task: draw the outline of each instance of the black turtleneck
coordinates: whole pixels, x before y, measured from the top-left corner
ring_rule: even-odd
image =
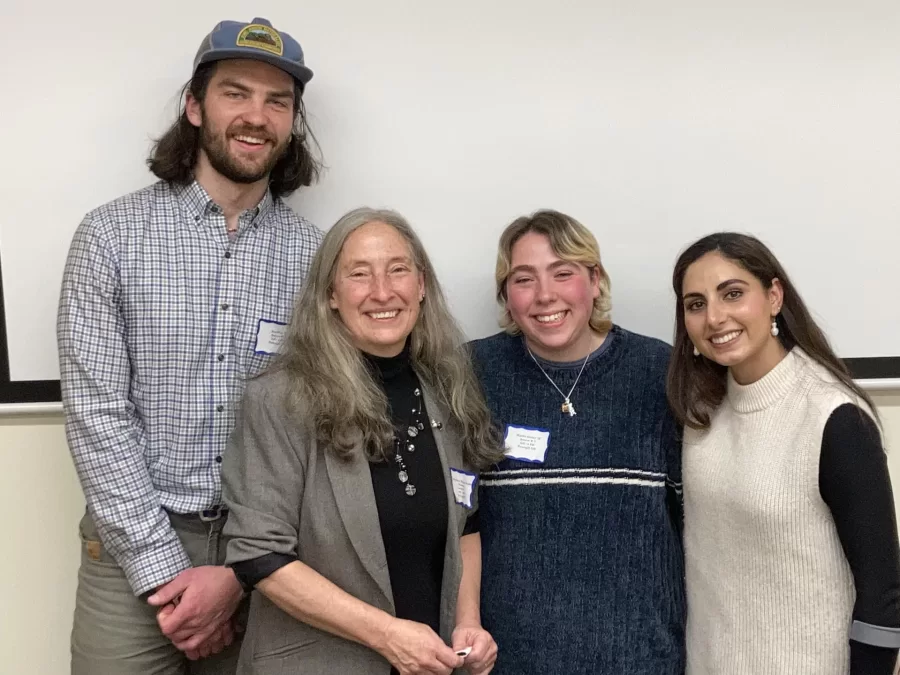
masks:
[[[388,399],[391,419],[404,446],[407,439],[415,445],[415,451],[400,450],[410,481],[416,488],[415,496],[409,497],[405,491],[406,484],[398,479],[400,469],[393,459],[369,464],[390,577],[397,617],[427,624],[439,633],[440,602],[448,517],[448,501],[445,478],[424,401],[414,393],[421,385],[411,365],[407,346],[397,357],[386,358],[365,355],[377,382],[381,384]],[[422,404],[421,419],[426,427],[413,438],[409,439],[406,430],[417,416],[412,411]]]
[[[413,410],[421,402],[424,427],[412,441],[415,446],[415,451],[401,450],[410,483],[415,484],[416,492],[412,498],[405,493],[406,484],[398,479],[400,469],[392,457],[388,462],[369,463],[397,617],[427,624],[439,633],[440,603],[448,518],[448,499],[445,480],[424,400],[415,396],[415,388],[422,388],[411,366],[408,346],[397,357],[384,358],[363,354],[376,382],[381,385],[388,399],[391,418],[401,439],[408,439],[406,430],[415,417]],[[295,556],[272,553],[259,558],[233,564],[234,571],[245,588],[251,588],[280,568],[296,560]]]

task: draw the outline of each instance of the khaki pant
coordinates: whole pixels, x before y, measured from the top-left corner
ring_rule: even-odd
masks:
[[[72,660],[71,675],[233,675],[236,671],[241,635],[236,636],[236,641],[220,654],[191,662],[161,633],[156,620],[156,609],[134,594],[123,572],[108,552],[103,549],[90,516],[86,514],[80,524],[82,547],[71,644]],[[225,544],[221,532],[226,518],[205,522],[196,517],[170,514],[170,520],[194,566],[224,564]],[[245,600],[238,612],[245,621],[248,604]]]

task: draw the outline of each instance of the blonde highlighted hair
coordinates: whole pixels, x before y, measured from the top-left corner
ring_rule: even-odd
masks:
[[[516,334],[520,332],[507,307],[507,284],[512,268],[512,250],[520,238],[526,234],[532,232],[546,236],[553,251],[560,259],[583,265],[592,273],[596,269],[599,276],[600,292],[594,302],[589,322],[591,329],[598,333],[605,333],[612,327],[610,280],[601,262],[598,242],[591,232],[575,218],[554,210],[545,209],[518,218],[506,227],[500,238],[495,272],[496,298],[502,309],[500,324],[507,333]]]

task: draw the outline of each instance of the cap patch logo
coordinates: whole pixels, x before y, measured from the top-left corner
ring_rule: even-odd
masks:
[[[238,46],[254,48],[264,50],[280,56],[283,55],[283,41],[279,34],[271,27],[259,24],[250,24],[239,32],[236,42]]]

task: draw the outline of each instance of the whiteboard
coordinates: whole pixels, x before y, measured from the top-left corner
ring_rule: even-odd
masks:
[[[497,331],[493,270],[497,236],[513,218],[537,208],[553,207],[576,216],[596,234],[612,283],[615,321],[630,329],[671,341],[675,309],[669,278],[675,258],[689,242],[714,230],[753,232],[773,247],[844,358],[900,357],[900,303],[896,294],[900,233],[900,9],[898,0],[735,2],[464,0],[448,3],[394,0],[264,0],[260,2],[159,0],[153,3],[3,2],[4,54],[0,68],[4,160],[0,165],[0,253],[10,381],[58,380],[54,323],[62,269],[71,235],[87,210],[154,181],[144,164],[152,140],[175,119],[178,91],[188,77],[200,39],[221,19],[267,18],[300,41],[315,74],[305,99],[328,169],[318,186],[298,192],[288,202],[324,230],[348,209],[362,205],[396,208],[419,230],[456,314],[470,338]]]

